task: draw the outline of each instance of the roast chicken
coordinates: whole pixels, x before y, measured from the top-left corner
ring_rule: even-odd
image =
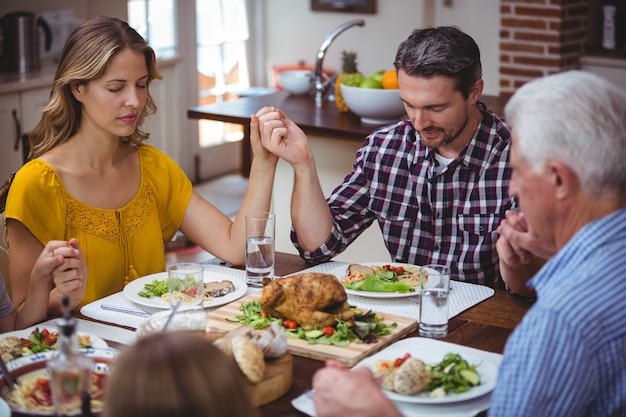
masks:
[[[348,321],[352,320],[356,314],[350,309],[344,287],[334,275],[321,273],[305,273],[276,279],[263,288],[261,299],[261,306],[273,317],[293,320],[306,330],[311,330],[317,326],[322,327],[335,325],[337,319]]]

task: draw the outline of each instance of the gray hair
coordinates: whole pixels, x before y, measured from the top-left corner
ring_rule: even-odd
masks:
[[[520,88],[505,106],[505,118],[515,132],[519,154],[529,163],[535,172],[540,171],[550,159],[556,159],[567,165],[577,176],[584,191],[597,198],[607,197],[612,198],[626,196],[626,94],[615,85],[597,75],[582,71],[569,71],[531,81]]]
[[[398,48],[394,64],[396,70],[402,69],[410,76],[429,78],[437,76],[443,76],[456,80],[456,89],[467,99],[471,89],[482,76],[482,69],[479,48],[474,39],[455,26],[440,26],[442,27],[420,29],[414,30],[411,34]]]

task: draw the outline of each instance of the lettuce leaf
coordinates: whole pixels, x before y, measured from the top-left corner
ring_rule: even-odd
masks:
[[[397,281],[395,282],[386,281],[375,275],[367,275],[364,280],[349,283],[345,283],[345,287],[357,291],[382,292],[392,292],[405,293],[414,291],[410,286],[402,282]]]

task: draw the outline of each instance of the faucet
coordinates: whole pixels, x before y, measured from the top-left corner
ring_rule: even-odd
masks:
[[[325,54],[327,49],[338,35],[349,28],[355,26],[364,26],[366,22],[362,19],[357,19],[346,22],[335,28],[326,35],[319,48],[316,57],[316,62],[313,74],[313,82],[315,94],[315,99],[316,107],[320,109],[329,84],[332,82],[333,78],[328,79],[323,72],[322,65]]]

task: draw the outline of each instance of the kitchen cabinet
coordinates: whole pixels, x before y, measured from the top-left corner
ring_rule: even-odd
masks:
[[[4,180],[10,173],[15,171],[20,168],[23,162],[21,134],[28,132],[36,126],[40,119],[42,109],[46,105],[48,100],[49,88],[45,87],[3,94],[0,95],[0,126],[2,126],[3,135],[0,141],[0,179]]]
[[[20,103],[19,93],[12,93],[0,95],[0,126],[4,126],[3,130],[3,134],[0,140],[0,181],[4,182],[4,180],[9,174],[17,169],[21,164],[22,160],[20,151],[14,151],[17,131],[15,123],[15,119],[20,111]]]

